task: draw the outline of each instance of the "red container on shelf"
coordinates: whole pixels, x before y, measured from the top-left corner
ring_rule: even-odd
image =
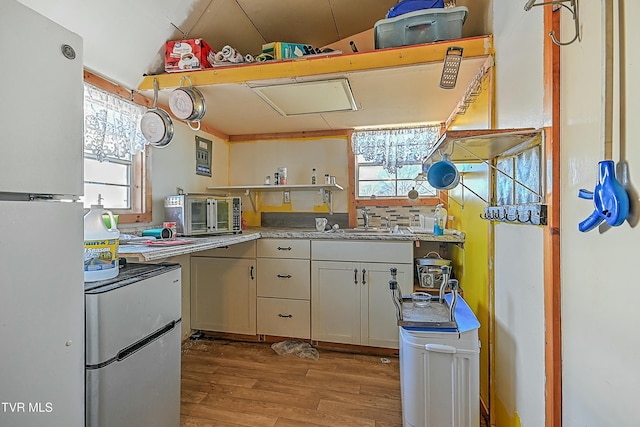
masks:
[[[210,62],[208,58],[214,56],[215,52],[202,38],[194,39],[170,41],[166,43],[165,60],[165,72],[179,72],[196,70],[200,70],[212,67],[212,59]]]

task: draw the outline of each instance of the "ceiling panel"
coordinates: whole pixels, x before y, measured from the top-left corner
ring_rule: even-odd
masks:
[[[330,0],[332,10],[338,32],[338,36],[336,40],[345,38],[366,30],[372,28],[377,21],[385,18],[386,14],[391,7],[398,2],[395,0],[382,0],[367,2],[348,0]],[[324,44],[330,44],[334,40]]]
[[[213,0],[204,12],[202,16],[191,31],[190,37],[202,37],[214,50],[219,51],[226,45],[230,45],[243,55],[249,54],[254,55],[261,53],[262,44],[266,42],[235,0]]]
[[[283,117],[263,100],[246,84],[221,84],[210,86],[204,86],[198,87],[206,99],[206,113],[202,121],[222,132],[231,135],[238,135],[264,133],[297,132],[313,130],[327,130],[331,129],[319,114],[312,114],[300,116]],[[171,91],[161,91],[159,95],[159,103],[167,105]]]
[[[280,0],[276,2],[270,2],[250,0],[236,0],[268,43],[277,41],[310,44],[317,48],[337,40],[338,36],[334,22],[329,0]]]

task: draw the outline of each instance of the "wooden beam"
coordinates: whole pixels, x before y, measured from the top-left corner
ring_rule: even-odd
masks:
[[[317,138],[332,137],[336,136],[340,137],[344,137],[352,133],[352,129],[342,129],[340,130],[334,130],[291,132],[275,133],[255,134],[231,135],[227,137],[229,142],[241,142],[265,140],[301,139],[306,138]]]
[[[561,298],[560,253],[560,123],[560,47],[552,42],[551,38],[545,36],[544,49],[544,112],[547,125],[545,129],[545,153],[547,177],[546,196],[548,208],[548,225],[545,229],[544,238],[544,307],[545,329],[545,427],[562,427],[562,363]],[[560,12],[553,12],[553,8],[546,6],[544,13],[544,31],[545,35],[553,31],[560,36]]]

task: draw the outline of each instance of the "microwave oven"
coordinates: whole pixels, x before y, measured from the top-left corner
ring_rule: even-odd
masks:
[[[169,196],[165,197],[164,203],[165,221],[176,223],[176,233],[181,236],[191,236],[241,232],[241,197],[226,197],[192,193]]]

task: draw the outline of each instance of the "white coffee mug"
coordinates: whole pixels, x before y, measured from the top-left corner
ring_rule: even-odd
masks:
[[[316,230],[320,232],[320,231],[324,231],[328,221],[326,218],[315,218],[316,226]]]

